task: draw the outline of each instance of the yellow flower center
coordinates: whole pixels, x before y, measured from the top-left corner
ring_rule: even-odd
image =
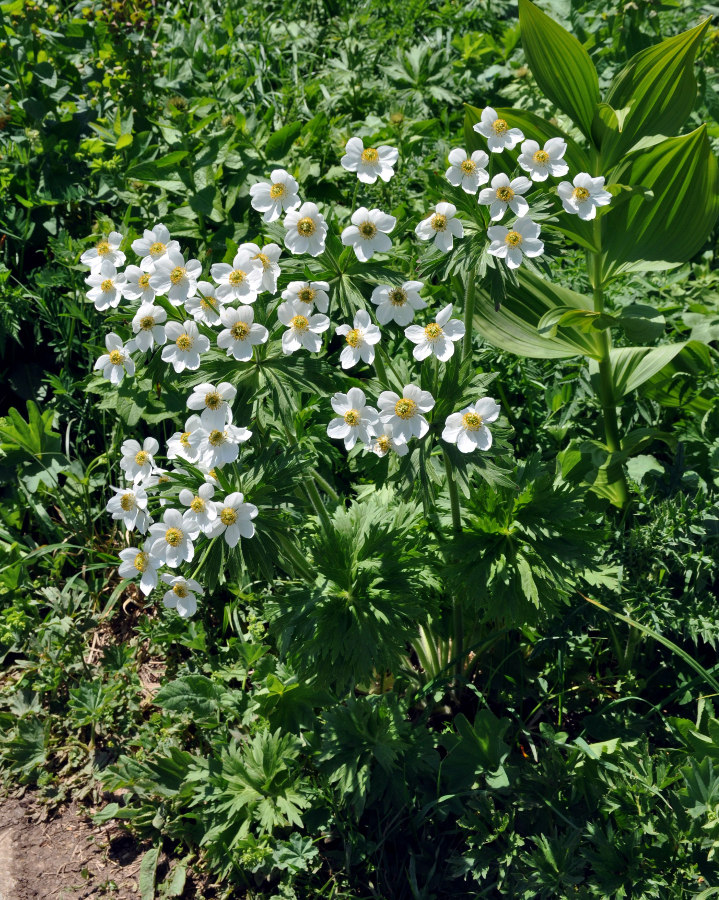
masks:
[[[395,404],[395,414],[400,418],[405,420],[414,417],[417,408],[417,404],[412,400],[408,398],[402,398]]]
[[[161,242],[155,242],[151,244],[149,250],[149,254],[154,257],[160,256],[164,254],[166,250],[166,245]]]
[[[144,552],[138,552],[134,560],[133,564],[135,568],[138,572],[143,573],[147,568],[149,560],[149,555]]]
[[[217,410],[221,405],[224,401],[220,394],[216,391],[211,391],[206,394],[204,400],[205,404],[209,409],[213,410]]]
[[[447,217],[444,215],[436,213],[438,214],[433,215],[430,222],[431,227],[437,232],[442,232],[446,230],[447,224]]]
[[[181,543],[183,538],[183,534],[181,530],[177,528],[172,527],[167,529],[165,537],[166,541],[170,546],[175,547]]]
[[[240,320],[231,325],[230,332],[234,340],[244,340],[250,332],[250,327],[246,322]]]
[[[308,320],[305,316],[299,315],[295,315],[291,320],[291,327],[295,330],[299,332],[303,332],[308,330],[309,325]]]
[[[401,307],[405,305],[407,301],[407,296],[406,291],[402,288],[395,288],[390,290],[388,296],[389,302],[396,307]]]
[[[217,476],[214,468],[209,471],[209,475],[213,480],[217,480]]]
[[[109,352],[109,358],[110,362],[114,365],[124,365],[124,358],[123,353],[119,350],[115,349]]]
[[[195,496],[190,504],[190,508],[193,512],[197,513],[201,513],[205,511],[206,505],[204,500],[200,496]]]
[[[473,174],[476,170],[477,166],[472,160],[468,158],[463,161],[460,165],[460,168],[464,175],[469,176]]]
[[[216,306],[216,299],[211,297],[202,297],[200,301],[200,305],[203,310],[215,310]]]
[[[424,330],[428,341],[432,342],[437,340],[443,333],[443,328],[434,322],[427,325]]]
[[[361,416],[358,410],[354,409],[351,409],[344,414],[344,421],[349,425],[353,427],[358,426],[361,420]]]
[[[496,189],[496,195],[497,199],[503,202],[508,203],[514,198],[515,194],[514,190],[508,186],[503,186]]]
[[[147,464],[150,460],[150,454],[143,450],[141,450],[136,453],[135,457],[135,461],[138,466],[143,466]]]
[[[367,148],[362,151],[361,157],[361,161],[366,164],[374,164],[378,162],[379,156],[378,151],[374,148]]]
[[[358,227],[358,231],[363,239],[369,240],[375,237],[377,233],[377,228],[375,224],[370,221],[364,221]]]
[[[212,430],[209,435],[208,440],[211,446],[215,447],[219,446],[224,443],[225,439],[225,432],[218,430]]]
[[[255,259],[259,259],[262,264],[264,270],[266,270],[270,268],[272,264],[271,261],[267,255],[261,252],[252,257]]]
[[[143,273],[138,280],[138,284],[141,288],[146,289],[149,285],[150,273]]]
[[[508,232],[505,238],[505,243],[512,247],[519,247],[522,243],[522,238],[521,234],[516,231],[512,230]]]
[[[185,277],[186,273],[186,268],[178,266],[171,271],[170,276],[170,280],[173,285],[177,285]]]
[[[176,342],[176,346],[182,351],[189,351],[193,344],[193,340],[187,333],[183,333],[177,338]]]
[[[297,296],[300,301],[308,304],[313,302],[316,292],[315,290],[308,286],[303,288],[299,291]]]
[[[114,284],[112,279],[106,279],[101,282],[101,290],[104,292],[109,292],[114,290]]]
[[[96,250],[99,256],[108,255],[111,251],[111,249],[108,242],[103,240],[99,242],[96,246]]]
[[[497,135],[507,132],[508,128],[508,124],[505,120],[501,118],[497,118],[492,124],[492,128]]]
[[[544,165],[548,162],[550,158],[548,153],[543,150],[538,150],[533,156],[533,161],[540,165]]]
[[[386,435],[382,435],[376,439],[376,444],[378,448],[383,454],[388,452],[391,448],[391,443],[389,437]]]
[[[183,446],[188,447],[190,446],[189,443],[190,432],[185,432],[180,435],[180,442]]]
[[[220,519],[222,523],[226,526],[230,526],[234,524],[237,520],[237,514],[235,510],[231,507],[223,508],[220,514]]]
[[[361,332],[357,329],[352,329],[347,333],[346,337],[346,341],[350,346],[355,348],[361,344],[363,340]]]
[[[310,217],[307,216],[300,219],[297,223],[297,232],[303,237],[309,237],[314,234],[316,227],[314,220]]]
[[[121,508],[125,511],[129,511],[133,509],[135,505],[135,496],[131,493],[125,493],[122,497],[120,502]]]
[[[462,419],[465,430],[470,431],[476,431],[482,426],[483,422],[482,416],[475,412],[468,412],[463,415]]]
[[[228,277],[228,280],[231,285],[236,286],[243,283],[246,279],[246,275],[245,271],[238,269],[231,271]]]
[[[286,192],[286,186],[282,183],[273,183],[270,188],[270,197],[275,200],[279,199],[284,196]]]
[[[147,331],[151,330],[155,325],[155,319],[151,316],[144,316],[140,321],[140,326],[142,330]]]
[[[586,201],[590,196],[590,192],[586,188],[580,187],[576,187],[573,191],[572,195],[575,200],[581,202]]]
[[[182,583],[178,583],[173,586],[172,591],[178,598],[183,599],[187,597],[189,592],[186,585]]]

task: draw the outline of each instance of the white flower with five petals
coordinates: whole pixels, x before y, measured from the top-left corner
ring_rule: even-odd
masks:
[[[442,439],[449,443],[455,443],[462,454],[472,452],[476,449],[487,450],[492,446],[492,436],[487,424],[496,421],[500,413],[500,406],[491,398],[482,398],[472,406],[468,406],[460,412],[451,414],[446,420],[444,429],[442,433]]]
[[[342,369],[348,369],[355,365],[361,360],[365,363],[372,364],[375,356],[375,346],[380,340],[381,336],[380,329],[372,323],[369,314],[364,310],[360,310],[355,314],[353,326],[343,324],[336,329],[336,334],[344,336],[346,344],[340,354],[340,361]]]
[[[123,237],[119,232],[111,232],[106,239],[102,239],[93,247],[85,251],[79,260],[84,264],[88,266],[94,271],[100,268],[101,262],[106,261],[111,263],[116,267],[120,267],[125,263],[126,257],[124,253],[119,250]]]
[[[549,139],[542,149],[535,140],[527,140],[522,143],[517,161],[520,168],[529,173],[531,180],[537,182],[546,180],[550,174],[555,177],[564,175],[569,171],[569,167],[563,158],[567,148],[566,142],[558,137]]]
[[[254,184],[250,187],[251,204],[254,210],[263,213],[263,220],[268,223],[275,221],[286,211],[294,209],[300,205],[300,199],[298,193],[298,183],[288,172],[282,169],[276,169],[271,172],[270,182],[261,182]]]
[[[612,195],[604,189],[605,178],[601,176],[593,177],[586,173],[579,173],[573,180],[572,185],[568,182],[561,182],[558,186],[557,190],[565,211],[569,213],[578,215],[581,220],[591,220],[595,218],[597,207],[608,205],[611,201]]]
[[[216,326],[220,321],[220,314],[224,306],[216,295],[216,287],[209,282],[200,279],[197,284],[197,290],[194,296],[187,299],[184,304],[186,312],[190,314],[196,322],[212,327]]]
[[[132,320],[132,329],[136,336],[134,342],[138,349],[144,352],[151,350],[155,343],[160,346],[166,342],[166,336],[164,324],[167,318],[167,313],[163,308],[154,306],[151,302],[139,307]]]
[[[278,244],[273,243],[265,244],[261,250],[257,244],[248,242],[240,245],[239,250],[248,252],[254,260],[260,263],[262,267],[262,278],[260,292],[265,291],[274,294],[277,290],[277,280],[281,272],[278,262],[282,251]]]
[[[135,439],[125,440],[121,446],[121,454],[120,467],[125,473],[126,479],[136,483],[147,480],[153,471],[154,463],[154,455],[159,449],[159,443],[154,437],[147,437],[141,446]]]
[[[378,177],[384,182],[388,182],[394,174],[394,169],[399,155],[397,149],[386,145],[365,148],[362,139],[358,137],[351,137],[345,145],[345,154],[341,160],[341,164],[346,170],[356,173],[359,181],[368,184],[374,184]]]
[[[341,234],[342,243],[346,246],[352,246],[358,259],[362,262],[367,262],[377,252],[385,252],[391,248],[391,240],[388,235],[394,228],[396,224],[396,218],[381,211],[377,207],[371,210],[361,207],[352,214],[351,220],[352,224],[344,229]]]
[[[288,329],[282,334],[282,344],[283,352],[287,355],[292,353],[301,348],[307,349],[311,352],[316,353],[320,351],[322,346],[322,339],[320,335],[330,327],[330,321],[327,316],[320,314],[310,315],[301,301],[284,301],[277,309],[278,320]]]
[[[448,158],[450,165],[446,172],[446,178],[452,186],[461,187],[467,194],[476,194],[480,185],[486,183],[489,179],[489,175],[485,168],[489,161],[488,155],[483,151],[474,151],[470,156],[464,149],[456,148],[450,151]]]
[[[94,370],[102,369],[104,378],[108,380],[114,385],[120,385],[126,374],[131,377],[135,374],[135,364],[130,355],[136,348],[135,342],[131,340],[126,345],[116,333],[109,333],[105,338],[107,353],[100,356],[95,363]]]
[[[228,303],[239,301],[244,304],[254,303],[261,288],[263,276],[263,268],[261,262],[245,249],[239,249],[234,258],[232,265],[225,263],[212,264],[211,275],[218,284],[216,295],[221,302]]]
[[[425,326],[411,325],[405,329],[405,336],[416,345],[413,350],[414,358],[421,361],[433,355],[441,361],[445,362],[454,354],[454,343],[462,338],[465,333],[465,326],[461,320],[450,318],[452,311],[452,304],[448,304],[436,315],[436,319]]]
[[[174,321],[167,323],[165,330],[167,339],[171,342],[162,349],[161,357],[164,362],[171,363],[177,373],[187,370],[198,370],[200,363],[200,354],[206,352],[210,346],[210,340],[205,336],[200,334],[196,322],[188,319],[182,325]]]
[[[505,119],[499,117],[494,108],[486,107],[482,112],[480,121],[473,126],[473,130],[486,138],[490,152],[501,152],[505,149],[512,150],[519,143],[524,140],[524,135],[519,128],[511,128]]]
[[[359,439],[368,444],[374,434],[379,423],[379,413],[374,408],[367,406],[365,394],[361,389],[354,387],[349,390],[347,394],[336,392],[331,399],[332,408],[338,417],[331,420],[327,427],[327,433],[330,438],[343,440],[347,450],[351,450]]]
[[[145,229],[142,237],[132,242],[132,249],[138,256],[142,257],[142,263],[153,264],[170,252],[179,252],[179,242],[171,239],[169,230],[163,224],[158,223],[151,230]]]
[[[491,186],[479,192],[478,204],[490,206],[490,217],[493,222],[502,219],[508,207],[516,216],[525,216],[529,211],[529,204],[523,196],[532,186],[532,182],[523,175],[511,180],[505,173],[499,173],[492,178]]]
[[[147,539],[142,548],[128,548],[119,552],[121,563],[117,570],[121,578],[130,579],[141,575],[140,589],[146,597],[158,584],[158,570],[163,561],[151,555],[149,548],[151,541]]]
[[[427,304],[421,299],[419,292],[424,285],[419,281],[406,281],[401,286],[391,285],[380,285],[373,289],[370,301],[377,305],[376,316],[380,325],[385,325],[392,321],[401,326],[407,326],[413,319],[415,311],[426,308]]]
[[[252,358],[253,347],[265,343],[268,339],[268,330],[263,326],[254,322],[254,309],[249,306],[241,306],[237,308],[223,309],[220,315],[221,322],[226,327],[218,334],[217,341],[218,348],[226,350],[227,356],[231,356],[239,361],[247,361]]]
[[[305,306],[298,307],[308,312],[312,312],[314,306],[322,313],[326,313],[329,305],[329,283],[322,281],[291,281],[281,295],[284,301],[298,301]]]
[[[210,383],[203,383],[196,385],[187,400],[188,408],[200,412],[202,422],[206,427],[221,428],[228,422],[232,421],[231,405],[237,395],[237,389],[228,382],[221,382],[216,387]]]
[[[119,306],[126,280],[126,274],[117,272],[115,265],[107,259],[103,259],[98,267],[97,265],[85,280],[91,289],[87,293],[88,299],[92,301],[97,311],[102,311]]]
[[[182,618],[188,618],[194,615],[197,610],[197,595],[203,596],[203,589],[197,581],[180,576],[174,576],[168,573],[162,573],[161,579],[171,587],[163,596],[163,605],[169,609],[175,609]]]
[[[147,512],[147,505],[148,501],[146,491],[142,485],[136,484],[131,486],[121,487],[114,487],[115,495],[107,504],[106,509],[112,516],[113,520],[121,520],[125,528],[131,531],[137,528],[143,535],[147,530],[148,526],[152,521]]]
[[[234,548],[242,537],[248,539],[252,538],[256,532],[252,520],[258,516],[258,509],[255,505],[245,501],[242,492],[232,492],[222,501],[217,502],[217,517],[213,524],[210,534],[213,538],[223,534],[229,547]]]
[[[516,269],[521,265],[523,254],[530,258],[540,256],[544,251],[544,243],[539,240],[540,226],[528,218],[518,218],[510,228],[503,226],[490,226],[487,233],[492,243],[488,251],[491,255],[505,259],[510,269]]]
[[[178,510],[170,509],[165,511],[163,518],[163,523],[157,523],[150,526],[150,554],[163,562],[171,568],[176,568],[183,562],[191,562],[194,555],[194,546],[187,527],[184,523],[182,515]]]
[[[185,262],[183,255],[178,250],[170,250],[155,263],[155,269],[150,278],[150,284],[157,294],[162,296],[166,295],[173,306],[180,306],[190,297],[194,296],[202,269],[200,262],[194,258]]]
[[[122,290],[124,298],[133,301],[139,299],[142,304],[151,304],[155,297],[156,293],[149,282],[151,276],[154,271],[154,265],[151,261],[143,260],[140,266],[128,265],[125,270],[126,280]]]
[[[401,457],[407,455],[409,449],[407,443],[397,443],[395,440],[392,425],[388,424],[378,426],[378,432],[372,439],[369,445],[369,449],[379,457],[382,458],[392,451]]]
[[[237,459],[239,454],[239,445],[250,439],[252,432],[246,428],[232,425],[228,423],[220,428],[212,427],[201,420],[199,425],[192,430],[188,438],[190,445],[197,449],[199,463],[209,469],[220,467]]]
[[[444,252],[448,252],[453,248],[453,237],[462,238],[464,233],[461,221],[455,217],[456,213],[456,208],[452,203],[440,202],[435,206],[435,212],[420,222],[415,229],[416,235],[422,240],[434,240],[435,246]]]
[[[292,254],[299,254],[306,253],[314,257],[318,256],[325,250],[325,241],[328,228],[324,216],[320,213],[316,204],[309,202],[305,202],[297,209],[293,209],[287,212],[283,224],[286,230],[285,239],[285,245]]]
[[[435,401],[430,392],[421,390],[418,386],[410,384],[404,386],[401,398],[397,393],[390,391],[382,392],[378,399],[381,423],[392,427],[394,441],[398,444],[407,443],[412,437],[421,438],[425,436],[429,429],[429,424],[423,414],[430,411],[435,406]]]
[[[180,503],[187,508],[183,515],[183,520],[194,541],[201,533],[207,533],[210,529],[217,516],[216,506],[212,499],[215,489],[211,484],[203,483],[196,492],[183,488],[179,494]]]

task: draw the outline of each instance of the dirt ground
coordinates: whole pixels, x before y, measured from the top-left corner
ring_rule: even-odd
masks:
[[[57,810],[48,818],[47,809],[27,794],[24,798],[0,800],[0,900],[86,900],[90,898],[111,898],[115,900],[141,900],[137,885],[138,871],[145,848],[140,846],[118,826],[111,824],[99,826],[93,824],[82,807],[74,803]],[[201,898],[215,896],[197,889],[189,877],[183,898]],[[161,858],[161,870],[168,871],[168,861]]]

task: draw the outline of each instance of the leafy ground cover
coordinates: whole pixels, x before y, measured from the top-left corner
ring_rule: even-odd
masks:
[[[490,897],[711,897],[718,891],[719,723],[715,716],[719,517],[716,498],[719,439],[715,362],[719,323],[711,150],[718,143],[717,36],[710,10],[679,3],[540,4],[585,50],[622,120],[582,121],[580,77],[556,81],[561,53],[546,72],[532,32],[563,42],[593,91],[585,58],[529,6],[496,0],[487,3],[315,4],[4,3],[2,15],[0,353],[0,659],[0,770],[7,793],[30,792],[52,807],[85,802],[98,826],[120,822],[143,850],[137,876],[140,896],[399,898]],[[184,617],[118,574],[119,553],[138,542],[105,508],[121,482],[122,442],[156,437],[163,446],[185,423],[192,372],[177,377],[156,353],[117,388],[92,371],[109,331],[133,336],[128,304],[100,312],[89,298],[81,256],[112,230],[123,234],[125,250],[159,221],[204,270],[233,260],[242,242],[283,244],[284,232],[253,210],[250,186],[285,168],[329,217],[328,255],[298,259],[283,248],[279,291],[298,278],[328,281],[333,326],[350,321],[378,283],[421,276],[430,307],[452,305],[468,326],[451,361],[416,364],[396,328],[357,378],[338,369],[341,339],[326,337],[327,355],[281,354],[279,329],[246,367],[216,354],[193,382],[232,380],[239,417],[256,435],[218,481],[225,493],[241,488],[259,509],[254,537],[232,553],[220,537],[209,543],[197,574],[206,590],[193,617]],[[614,154],[615,182],[598,276],[596,234],[551,207],[551,194],[537,200],[547,257],[515,276],[481,249],[489,225],[474,198],[451,193],[467,232],[452,256],[421,246],[413,229],[451,190],[444,177],[451,148],[488,149],[473,128],[485,106],[504,111],[530,135],[567,134],[571,154]],[[360,384],[370,397],[418,378],[443,410],[423,448],[401,457],[349,451],[327,436],[331,394]],[[445,415],[488,394],[502,407],[491,452],[465,456],[439,443]],[[338,239],[359,202],[386,210],[398,223],[389,260],[361,262]],[[637,104],[622,74],[628,60],[686,32],[676,43],[669,82]],[[340,164],[348,139],[399,150],[394,177],[363,186]],[[645,137],[644,154],[621,168],[631,146]],[[603,340],[614,340],[612,366],[603,365]]]

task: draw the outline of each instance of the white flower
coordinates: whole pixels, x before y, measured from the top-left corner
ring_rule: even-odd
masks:
[[[188,438],[190,445],[197,449],[199,457],[199,462],[207,468],[220,467],[237,459],[239,454],[239,444],[250,439],[252,432],[245,428],[227,424],[220,428],[216,428],[201,421],[200,425],[194,428]]]
[[[163,224],[159,223],[151,230],[144,229],[143,237],[132,242],[132,250],[142,258],[141,268],[144,264],[153,264],[162,258],[169,252],[179,252],[179,245],[178,241],[170,239],[170,232]]]
[[[379,424],[379,414],[374,408],[367,406],[364,392],[360,389],[355,387],[350,389],[347,394],[336,392],[331,399],[332,408],[339,417],[331,420],[327,427],[327,433],[330,438],[344,440],[345,449],[350,450],[359,439],[368,444]]]
[[[247,361],[252,358],[253,346],[265,343],[268,339],[268,332],[265,327],[254,322],[254,312],[251,306],[241,306],[237,308],[223,309],[220,315],[221,321],[226,328],[218,334],[217,341],[218,348],[226,350],[227,356],[231,356],[240,361]]]
[[[183,515],[183,520],[189,531],[193,540],[197,538],[201,532],[207,533],[217,516],[216,506],[212,499],[215,489],[211,484],[202,483],[195,494],[187,488],[180,490],[179,499],[182,504],[188,508]]]
[[[201,426],[201,419],[197,414],[189,417],[185,424],[185,431],[174,433],[167,443],[167,459],[175,459],[179,458],[191,463],[196,463],[199,458],[199,453],[198,449],[190,444],[189,439],[192,432]]]
[[[557,190],[565,211],[571,214],[577,214],[582,220],[590,220],[596,218],[596,207],[608,205],[611,201],[612,195],[604,189],[605,176],[592,177],[587,173],[579,173],[574,179],[572,185],[568,182],[561,182],[558,186]]]
[[[434,245],[444,252],[449,252],[453,246],[453,237],[461,238],[464,234],[462,223],[455,218],[456,208],[452,203],[441,202],[436,205],[435,212],[419,223],[414,231],[421,240],[430,240],[434,238]]]
[[[469,453],[478,448],[482,450],[488,450],[492,444],[492,434],[485,424],[494,422],[500,414],[500,406],[491,398],[484,398],[479,400],[472,406],[468,406],[459,413],[452,413],[446,420],[445,427],[442,433],[442,439],[449,443],[455,443],[461,453]]]
[[[232,421],[231,405],[238,391],[229,382],[221,382],[216,387],[210,383],[202,383],[194,387],[192,394],[187,398],[187,407],[193,410],[201,410],[201,421],[205,427],[222,429],[226,423]]]
[[[150,350],[156,342],[160,346],[166,342],[165,328],[163,324],[167,318],[167,312],[160,307],[156,307],[151,303],[141,305],[132,320],[132,328],[137,337],[133,340],[138,349],[144,352]]]
[[[488,228],[488,236],[492,242],[488,252],[496,257],[505,258],[509,268],[514,269],[519,267],[522,261],[523,254],[529,257],[535,257],[541,255],[544,251],[544,243],[538,239],[540,232],[540,227],[529,218],[518,218],[510,229],[503,226],[492,226]]]
[[[151,542],[146,541],[142,550],[138,548],[128,548],[120,551],[119,556],[122,561],[118,569],[119,577],[129,579],[141,574],[140,587],[142,592],[146,597],[158,584],[158,574],[157,570],[163,561],[150,554],[148,548]]]
[[[183,522],[182,514],[178,510],[170,509],[165,511],[162,524],[157,523],[150,526],[150,554],[163,562],[171,568],[177,568],[183,561],[191,562],[194,555],[194,547],[187,528]]]
[[[210,534],[212,538],[224,533],[227,544],[233,549],[239,541],[240,537],[249,538],[254,537],[255,529],[252,521],[258,514],[258,508],[253,504],[244,502],[243,493],[235,492],[228,495],[224,500],[217,503],[217,518],[214,523]]]
[[[311,312],[314,306],[322,313],[327,313],[329,302],[329,297],[327,293],[329,289],[329,283],[322,281],[313,281],[309,282],[301,281],[291,281],[281,295],[284,300],[293,301],[297,300],[306,305],[305,308],[307,312]]]
[[[370,147],[365,149],[362,140],[358,137],[351,137],[345,145],[345,154],[341,159],[341,165],[350,172],[356,172],[359,180],[365,184],[374,184],[379,176],[384,183],[389,181],[394,173],[394,167],[398,159],[398,150],[385,144],[375,148]]]
[[[519,128],[510,128],[506,120],[499,118],[497,112],[491,107],[486,107],[481,113],[481,121],[473,126],[473,130],[487,138],[489,150],[493,152],[501,152],[506,148],[511,150],[525,138],[522,132]]]
[[[184,618],[192,617],[197,609],[197,602],[196,595],[203,596],[203,590],[200,584],[192,579],[186,579],[182,576],[174,576],[168,573],[163,573],[161,578],[167,584],[172,588],[163,595],[163,605],[169,609],[176,609],[178,614]]]
[[[282,344],[283,352],[287,355],[303,347],[311,352],[319,352],[322,346],[322,341],[320,334],[329,328],[330,321],[327,316],[320,314],[309,315],[301,301],[286,301],[277,308],[278,320],[289,329],[282,334]]]
[[[491,186],[479,192],[478,201],[479,205],[490,205],[490,219],[497,222],[504,216],[507,206],[516,216],[525,216],[529,211],[529,205],[522,195],[531,188],[532,182],[524,176],[520,176],[510,181],[509,177],[503,172],[492,177]]]
[[[182,325],[174,321],[168,323],[165,328],[167,340],[174,342],[162,348],[161,358],[165,362],[171,362],[176,372],[181,372],[186,369],[195,370],[200,366],[200,354],[206,352],[210,346],[210,341],[206,336],[200,335],[196,322],[187,319]]]
[[[93,302],[97,311],[103,311],[109,308],[117,307],[121,300],[126,278],[125,273],[117,273],[115,265],[107,259],[103,259],[92,271],[85,281],[92,288],[87,293],[87,297]]]
[[[424,326],[412,325],[405,329],[405,336],[416,345],[413,350],[414,358],[421,361],[432,355],[445,363],[454,354],[454,343],[462,338],[465,333],[465,327],[462,321],[457,319],[450,319],[453,304],[449,304],[438,313],[435,321]]]
[[[127,299],[133,301],[139,299],[142,304],[151,304],[154,300],[156,293],[149,282],[150,277],[154,270],[154,264],[150,261],[143,259],[140,266],[128,265],[125,271],[126,281],[122,288],[123,296]]]
[[[448,158],[450,165],[446,172],[446,179],[454,186],[461,187],[467,193],[475,195],[480,185],[489,181],[489,175],[485,168],[489,161],[488,155],[483,151],[474,151],[470,157],[464,149],[456,148],[450,151]]]
[[[189,259],[186,263],[181,253],[176,250],[170,250],[155,263],[155,269],[150,278],[150,286],[160,295],[166,295],[173,306],[179,306],[196,293],[198,280],[201,274],[202,267],[199,261],[195,259]]]
[[[283,211],[294,209],[301,204],[298,194],[298,183],[289,173],[282,169],[272,170],[270,183],[262,182],[250,186],[251,203],[252,207],[263,214],[263,221],[270,223],[279,218]]]
[[[378,399],[381,423],[392,426],[393,440],[398,444],[406,443],[412,437],[422,438],[429,431],[429,424],[422,413],[428,412],[436,405],[431,393],[411,384],[404,387],[402,397],[391,391],[382,392]]]
[[[380,425],[381,434],[376,434],[372,439],[369,445],[369,449],[379,457],[384,457],[391,451],[402,457],[408,453],[408,447],[407,443],[396,443],[394,438],[393,429],[390,424]]]
[[[200,280],[197,284],[197,291],[194,296],[187,299],[184,304],[186,312],[190,314],[196,322],[199,322],[211,327],[216,326],[220,321],[220,313],[223,308],[221,301],[216,297],[215,288],[210,282]]]
[[[94,271],[99,268],[103,261],[107,261],[118,267],[123,265],[126,259],[125,254],[118,249],[123,239],[122,235],[116,232],[110,232],[108,238],[100,240],[94,247],[84,252],[79,261],[88,266]]]
[[[521,147],[517,162],[522,169],[528,173],[533,181],[545,181],[549,175],[560,176],[567,174],[569,167],[563,158],[567,148],[566,142],[558,137],[548,139],[541,150],[537,141],[529,140],[524,141]]]
[[[426,308],[427,304],[420,298],[419,293],[424,284],[419,281],[406,281],[401,286],[385,285],[380,285],[373,289],[371,301],[377,305],[376,316],[380,325],[385,325],[392,321],[401,326],[406,326],[413,320],[415,311]]]
[[[315,203],[306,202],[298,209],[290,210],[286,215],[283,223],[286,230],[285,239],[285,245],[290,252],[294,254],[307,253],[315,258],[325,250],[325,240],[328,228],[324,216],[320,213]]]
[[[135,482],[146,480],[151,475],[154,464],[154,454],[159,450],[159,443],[155,438],[147,437],[141,446],[137,440],[125,440],[121,447],[122,456],[119,467],[125,472],[126,479]]]
[[[133,485],[132,487],[112,488],[117,493],[107,504],[106,509],[112,516],[113,520],[121,520],[127,530],[137,529],[144,534],[152,520],[147,513],[147,495],[143,485]]]
[[[239,251],[247,251],[253,259],[261,264],[263,271],[260,291],[267,291],[273,295],[277,290],[277,280],[281,272],[278,262],[282,251],[278,244],[272,243],[267,244],[261,249],[255,243],[244,243],[239,246]]]
[[[388,235],[396,225],[396,218],[388,214],[381,212],[377,207],[371,210],[361,207],[352,214],[351,220],[352,224],[343,230],[341,236],[342,243],[346,246],[352,246],[357,257],[361,262],[365,262],[372,258],[375,252],[385,252],[391,248],[391,241]]]
[[[105,338],[105,343],[108,353],[101,355],[93,366],[95,370],[102,369],[104,378],[109,380],[114,385],[119,385],[126,374],[131,377],[135,374],[135,365],[130,355],[135,349],[134,340],[124,344],[120,337],[114,333],[109,333]]]
[[[367,364],[373,364],[375,353],[374,345],[380,341],[381,336],[380,329],[375,325],[371,324],[370,315],[364,310],[360,310],[355,314],[353,328],[346,324],[340,326],[336,329],[336,333],[345,337],[346,345],[341,352],[340,356],[341,368],[347,369],[357,364],[360,359]]]
[[[261,262],[253,257],[247,250],[240,249],[236,254],[231,265],[224,263],[213,264],[211,268],[211,276],[219,283],[216,292],[218,299],[224,303],[230,303],[237,301],[244,303],[254,303],[261,288],[263,273],[263,268]]]

